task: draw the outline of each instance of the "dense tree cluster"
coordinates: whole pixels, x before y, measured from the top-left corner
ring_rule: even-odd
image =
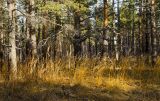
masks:
[[[160,30],[160,17],[159,19],[160,2],[157,0],[0,0],[0,64],[1,66],[7,63],[14,77],[16,77],[17,67],[18,69],[17,63],[23,63],[27,61],[32,58],[37,59],[39,62],[50,59],[54,61],[54,60],[58,59],[71,57],[78,58],[91,58],[100,57],[101,60],[104,57],[115,58],[117,62],[121,60],[121,58],[129,56],[143,57],[146,59],[146,63],[150,63],[154,66],[156,62],[158,56],[160,52],[160,38],[159,34]]]

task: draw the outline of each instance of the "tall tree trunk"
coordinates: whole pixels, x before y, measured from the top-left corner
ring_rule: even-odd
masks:
[[[9,54],[9,56],[11,63],[11,70],[10,68],[11,72],[11,76],[13,76],[10,78],[15,79],[17,78],[17,59],[16,55],[17,57],[16,52],[16,10],[15,12],[16,6],[16,1],[14,0],[8,0],[8,5],[9,13],[10,27],[12,27],[8,30],[10,30],[9,37],[9,42],[11,45],[11,49],[10,47],[11,50]]]
[[[131,27],[132,39],[131,48],[132,46],[131,50],[133,51],[131,51],[134,56],[135,54],[136,48],[135,45],[136,47],[135,41],[136,37],[135,39],[136,35],[135,37],[135,26],[134,21],[135,23],[135,17],[134,12],[135,14],[134,8],[135,10],[134,4],[134,0],[129,1],[131,2],[131,10],[132,14],[131,12],[132,16],[132,20]]]
[[[143,27],[142,22],[142,0],[140,0],[139,3],[139,12],[138,25],[138,35],[139,33],[138,37],[137,41],[138,40],[137,53],[137,55],[140,56],[142,51],[142,41],[141,43],[142,37],[141,38],[142,34],[142,25]]]
[[[33,51],[33,55],[36,55],[37,54],[37,50],[36,37],[36,30],[34,25],[32,24],[31,28],[32,30],[31,31],[33,32],[30,32],[31,36],[32,44]],[[34,0],[30,0],[30,4],[32,8],[31,15],[33,18],[34,21],[35,19],[34,20],[35,16],[35,4]]]
[[[28,25],[27,30],[27,37],[30,39],[28,40],[32,42],[30,42],[31,46],[30,45],[31,48],[31,53],[29,53],[33,55],[31,56],[36,56],[37,52],[36,36],[36,32],[35,25],[32,25],[35,23],[32,21],[35,21],[35,4],[34,0],[29,0],[29,4],[27,5],[29,5],[28,12],[30,16],[31,17],[27,18]]]
[[[107,0],[103,0],[104,8],[104,17],[103,24],[103,28],[107,27],[109,22],[108,19],[109,21],[108,14],[109,16],[108,11],[108,1]],[[101,57],[103,57],[105,50],[105,44],[104,46],[106,35],[106,30],[103,30],[102,38],[101,49]]]
[[[47,25],[46,27],[47,23],[45,23],[44,25],[43,23],[42,30],[42,40],[45,40],[47,37]],[[47,54],[47,45],[43,45],[45,46],[42,46],[42,57],[45,61]]]
[[[115,15],[114,10],[115,4],[115,0],[112,0],[112,12],[114,13],[112,17],[112,27],[115,28]],[[115,49],[114,40],[115,34],[113,33],[112,32],[111,39],[111,56],[114,51],[115,53]]]
[[[4,28],[3,24],[0,24],[0,71],[2,71],[3,62],[4,56],[3,57],[4,51],[3,53],[3,48],[2,43],[3,45],[3,40],[4,36],[3,38],[4,34],[3,28]],[[0,8],[0,15],[3,15],[3,10],[4,9]],[[0,0],[1,3],[0,6],[4,6],[3,2],[4,1]],[[3,16],[0,16],[0,19],[3,19]],[[0,21],[0,23],[5,23],[2,21],[4,20]]]
[[[81,40],[81,36],[80,23],[80,14],[79,10],[75,12],[74,19],[74,28],[76,32],[73,34],[75,34],[73,38],[74,42],[73,41],[74,51],[74,55],[76,58],[80,56],[81,56],[82,52],[82,42],[81,42],[77,40]],[[80,43],[77,43],[78,42]]]
[[[152,66],[154,66],[156,62],[157,53],[157,49],[156,44],[157,46],[156,32],[156,17],[155,19],[156,14],[155,16],[156,12],[155,14],[156,10],[155,5],[156,7],[155,2],[156,4],[155,0],[151,0],[150,3],[151,1],[150,5],[151,3],[151,44],[152,48],[151,57],[151,62]]]
[[[0,47],[0,52],[2,52],[2,46],[3,34],[4,34],[3,31],[4,33],[3,28],[4,30],[3,24],[1,24],[2,23],[4,23],[3,20],[0,20]],[[3,15],[3,10],[4,9],[0,8],[0,15]],[[4,6],[2,1],[0,0],[0,4],[1,2],[2,4],[1,3],[0,6]],[[0,16],[0,19],[3,19],[3,16]]]
[[[148,3],[149,3],[148,0],[145,0],[145,4],[144,2],[145,6],[145,26],[144,39],[144,48],[145,46],[144,51],[146,58],[145,60],[146,64],[149,64],[149,60],[150,46],[149,48],[150,44],[150,29],[149,31],[150,25],[150,18],[149,20],[150,16],[149,6]]]
[[[117,0],[117,16],[118,20],[117,25],[118,35],[117,33],[115,38],[116,42],[116,58],[117,64],[119,62],[120,58],[120,34],[119,36],[120,30],[120,6],[119,8],[120,4],[119,5],[120,1],[118,0]]]

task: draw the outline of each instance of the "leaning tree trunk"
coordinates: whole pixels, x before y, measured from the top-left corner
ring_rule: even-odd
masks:
[[[15,11],[16,12],[15,10],[16,8],[15,4],[16,6],[16,1],[14,0],[8,0],[9,17],[10,27],[9,31],[10,29],[9,36],[9,42],[11,45],[11,49],[10,47],[11,50],[9,54],[9,56],[11,64],[11,70],[10,68],[11,72],[12,79],[16,79],[17,77],[17,64],[16,49],[16,36],[15,38],[16,34],[16,17],[15,19],[16,15]]]

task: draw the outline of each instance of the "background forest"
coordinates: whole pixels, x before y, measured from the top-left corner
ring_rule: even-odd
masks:
[[[25,101],[88,101],[156,101],[160,101],[160,60],[159,56],[160,52],[160,0],[0,0],[0,91],[0,101]],[[21,93],[18,92],[22,89]]]

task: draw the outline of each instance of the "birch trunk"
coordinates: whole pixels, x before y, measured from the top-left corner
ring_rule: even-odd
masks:
[[[14,11],[16,8],[16,3],[15,2],[17,1],[13,0],[8,0],[8,4],[9,14],[9,18],[10,22],[11,30],[9,34],[9,42],[11,45],[9,56],[11,64],[11,70],[10,68],[11,72],[11,75],[13,79],[16,79],[17,77],[17,64],[16,49],[16,37],[15,39],[16,33],[16,17],[15,19],[16,15],[16,12]]]

